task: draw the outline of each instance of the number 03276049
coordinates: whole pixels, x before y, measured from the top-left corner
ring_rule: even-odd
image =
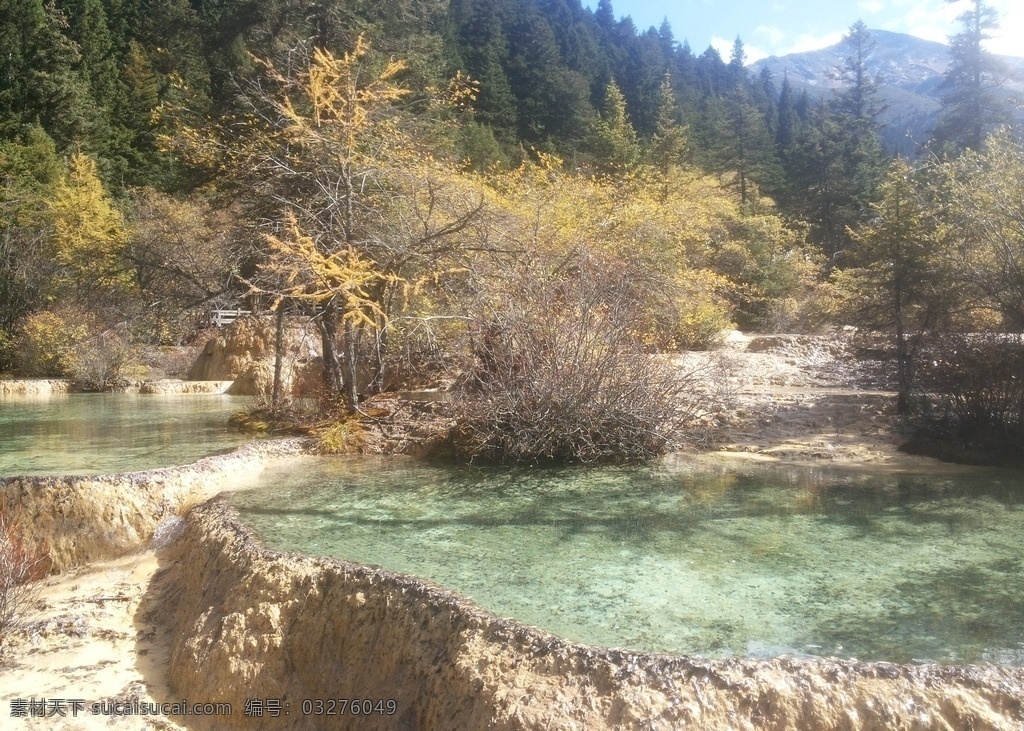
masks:
[[[340,715],[394,715],[397,709],[397,702],[393,699],[306,699],[301,702],[301,711],[303,715],[321,716]]]

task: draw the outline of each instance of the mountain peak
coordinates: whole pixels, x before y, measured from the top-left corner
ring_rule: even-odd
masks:
[[[874,46],[866,61],[867,71],[877,81],[881,98],[888,107],[881,119],[883,143],[891,150],[909,154],[925,139],[935,123],[944,91],[942,87],[950,62],[950,49],[948,45],[905,34],[882,30],[868,30]],[[824,49],[762,59],[750,65],[752,73],[761,73],[766,67],[778,81],[785,76],[798,94],[805,91],[811,96],[827,98],[845,85],[842,74],[845,58],[850,53],[847,44],[841,42]],[[1000,91],[1010,97],[1024,92],[1024,58],[997,56],[1005,72],[1005,78],[1000,80]]]
[[[883,85],[911,85],[929,81],[944,74],[950,61],[948,45],[901,33],[873,29],[868,31],[874,47],[867,60],[868,71]],[[813,51],[768,57],[751,64],[751,68],[757,72],[766,67],[779,76],[787,74],[791,82],[823,89],[834,89],[842,86],[840,70],[848,51],[848,45],[841,41],[826,48]]]

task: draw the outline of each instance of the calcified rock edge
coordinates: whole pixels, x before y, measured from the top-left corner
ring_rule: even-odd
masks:
[[[113,392],[128,393],[171,395],[202,394],[214,394],[227,393],[234,383],[229,380],[188,381],[177,379],[159,379],[161,380],[131,382],[114,389]],[[80,392],[79,388],[68,379],[0,379],[0,397],[8,397],[12,396],[44,398],[55,395],[63,395]],[[231,395],[249,395],[245,392]]]
[[[174,694],[242,706],[248,698],[280,698],[291,714],[277,718],[219,717],[214,725],[267,729],[643,729],[941,729],[1020,729],[1024,723],[1024,670],[1015,668],[919,666],[816,660],[710,660],[592,648],[574,644],[510,620],[499,618],[450,592],[414,578],[335,560],[280,553],[267,549],[221,500],[216,499],[189,512],[184,534],[170,550],[148,596],[149,611],[173,632],[171,679]],[[398,711],[392,716],[303,716],[303,699],[395,699]]]
[[[54,571],[128,553],[146,546],[162,523],[185,512],[224,488],[228,481],[257,473],[269,459],[296,454],[303,450],[303,441],[297,439],[269,442],[254,442],[228,454],[204,458],[190,465],[127,473],[87,476],[28,476],[0,477],[0,510],[20,526],[25,540],[31,544],[45,547]]]

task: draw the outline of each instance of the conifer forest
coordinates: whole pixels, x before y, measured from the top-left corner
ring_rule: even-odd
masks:
[[[351,415],[399,369],[428,381],[440,369],[469,374],[463,445],[469,454],[602,460],[608,444],[633,444],[629,459],[659,452],[665,438],[646,427],[689,386],[635,356],[714,348],[725,331],[822,332],[844,327],[885,335],[899,411],[947,438],[1014,450],[1024,433],[1024,144],[1006,99],[995,92],[1004,71],[983,43],[999,19],[983,0],[964,0],[935,124],[911,156],[886,149],[881,136],[879,83],[868,71],[872,32],[859,20],[846,33],[839,91],[816,97],[767,72],[751,73],[741,38],[727,57],[680,42],[686,29],[637,27],[604,0],[592,11],[575,0],[0,0],[0,371],[35,377],[70,377],[98,390],[132,377],[139,348],[193,344],[206,331],[210,309],[232,307],[309,322],[319,339],[324,394]],[[559,433],[581,432],[585,443],[541,445],[545,415],[558,397]]]

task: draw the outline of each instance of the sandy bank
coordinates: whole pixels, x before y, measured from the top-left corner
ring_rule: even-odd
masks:
[[[13,731],[88,731],[113,728],[128,731],[185,728],[167,717],[117,716],[90,713],[91,705],[134,699],[155,702],[151,689],[164,696],[169,688],[166,672],[169,662],[166,635],[140,619],[138,609],[158,564],[152,550],[73,569],[45,580],[29,621],[8,637],[0,654],[0,714],[3,728]],[[63,701],[65,715],[13,717],[16,704],[46,699],[48,707]],[[87,706],[76,714],[70,702],[78,698]]]

